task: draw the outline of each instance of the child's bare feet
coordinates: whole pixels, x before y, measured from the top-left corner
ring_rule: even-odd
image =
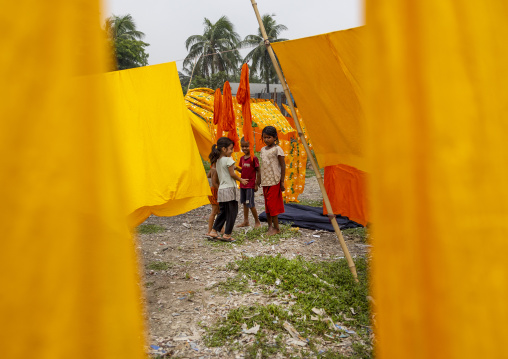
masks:
[[[281,232],[280,231],[279,229],[276,229],[272,227],[272,228],[269,229],[267,233],[267,236],[270,236],[275,235]]]
[[[249,222],[244,222],[238,225],[236,226],[239,227],[247,227],[249,226]]]
[[[261,227],[261,223],[258,221],[259,222],[255,222],[254,228],[260,228]]]

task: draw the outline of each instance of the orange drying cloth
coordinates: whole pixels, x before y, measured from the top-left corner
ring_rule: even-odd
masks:
[[[218,205],[217,194],[218,196],[218,189],[212,186],[210,188],[212,195],[210,196],[208,196],[208,198],[210,202],[210,204],[214,205]]]
[[[214,105],[213,120],[213,124],[218,126],[217,127],[217,133],[216,140],[221,137],[222,137],[222,119],[221,121],[222,113],[222,95],[219,87],[215,92],[214,97]]]
[[[325,167],[324,172],[324,185],[330,200],[334,214],[339,214],[365,226],[368,221],[368,216],[366,206],[366,173],[348,165],[339,164],[339,165]],[[327,214],[326,206],[323,206],[324,214]]]
[[[252,127],[252,120],[250,104],[250,96],[249,73],[249,69],[247,64],[245,63],[242,67],[240,83],[237,92],[236,98],[238,102],[242,106],[243,128],[244,139],[249,143],[250,151],[252,157],[253,155],[254,137]]]
[[[230,84],[227,80],[224,85],[223,94],[223,100],[221,110],[222,130],[229,131],[227,137],[231,139],[234,143],[234,151],[238,152],[240,149],[238,141],[238,135],[236,131],[236,121],[234,111],[233,102]]]

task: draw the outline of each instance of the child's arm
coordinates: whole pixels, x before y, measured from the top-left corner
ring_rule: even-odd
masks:
[[[235,180],[238,181],[244,185],[246,185],[248,183],[248,179],[243,179],[237,176],[234,171],[234,165],[231,165],[228,169],[231,177]]]
[[[259,166],[254,168],[256,169],[255,170],[256,178],[254,191],[257,192],[259,188],[259,185],[261,181],[260,174],[260,170]]]
[[[235,166],[235,169],[239,172],[241,173],[242,172],[242,168],[237,166]]]
[[[218,189],[220,184],[218,178],[217,172],[214,168],[213,171],[210,171],[211,175],[212,182],[212,186]]]
[[[259,188],[261,181],[261,174],[260,167],[259,167],[255,170],[257,171],[256,174],[256,179],[255,186]]]
[[[284,156],[279,155],[278,157],[279,163],[281,167],[281,174],[280,187],[282,192],[286,191],[285,190],[284,184],[285,178],[285,172],[286,166],[284,158]]]

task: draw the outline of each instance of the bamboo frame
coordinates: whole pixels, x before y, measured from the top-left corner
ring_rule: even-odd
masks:
[[[288,101],[292,116],[296,125],[298,134],[311,162],[311,164],[315,172],[323,197],[324,202],[332,224],[340,244],[348,263],[349,268],[356,282],[358,282],[358,278],[355,265],[350,254],[341,231],[339,227],[333,212],[330,201],[325,189],[323,179],[320,173],[318,164],[312,155],[311,151],[306,141],[290,95],[288,86],[276,59],[272,48],[269,41],[257,7],[255,0],[251,0],[252,5],[257,18],[264,42],[268,52],[283,88]]]

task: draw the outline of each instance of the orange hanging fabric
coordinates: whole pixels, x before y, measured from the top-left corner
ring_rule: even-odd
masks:
[[[368,222],[366,184],[366,173],[353,167],[342,164],[324,167],[324,186],[329,197],[333,213],[348,217],[349,219],[366,226]],[[328,214],[325,206],[323,206],[323,214]]]
[[[239,87],[237,91],[236,98],[238,103],[242,105],[243,127],[243,134],[244,138],[249,144],[251,156],[253,156],[254,136],[253,137],[252,120],[250,102],[250,94],[249,73],[249,69],[247,63],[244,63],[242,67],[241,76]]]
[[[215,92],[214,99],[213,125],[217,125],[216,140],[221,137],[222,137],[223,132],[222,123],[222,96],[220,88],[217,88]]]
[[[227,80],[224,85],[223,92],[223,100],[221,110],[222,125],[222,130],[228,131],[227,137],[231,139],[234,143],[234,151],[238,152],[240,149],[238,141],[238,135],[236,129],[236,121],[234,111],[233,102],[230,84]]]

